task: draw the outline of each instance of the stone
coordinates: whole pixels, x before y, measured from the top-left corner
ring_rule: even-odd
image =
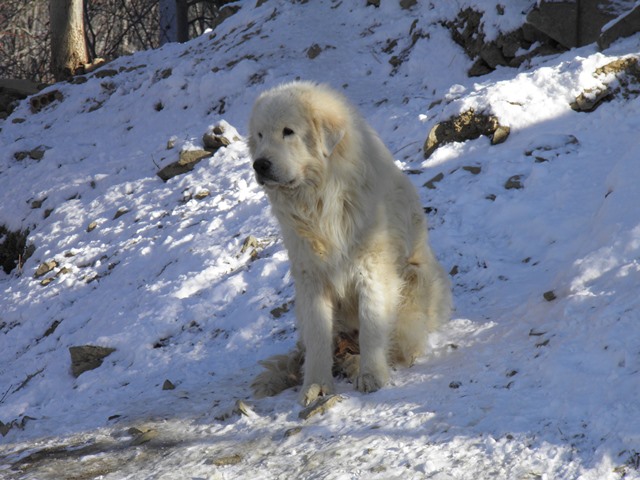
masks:
[[[550,302],[556,299],[557,298],[555,294],[551,289],[550,291],[548,291],[543,294],[543,298],[547,301]]]
[[[29,101],[32,113],[37,113],[46,107],[55,102],[59,102],[64,99],[63,94],[58,90],[51,90],[51,91],[38,95],[32,96]]]
[[[241,462],[243,457],[239,454],[232,454],[234,455],[223,456],[212,460],[211,463],[215,466],[226,466],[235,465]]]
[[[39,161],[40,160],[44,157],[45,151],[45,147],[41,146],[40,146],[33,149],[28,153],[29,157],[33,160]]]
[[[492,144],[496,144],[504,142],[508,136],[510,131],[509,127],[502,126],[494,115],[489,115],[482,113],[475,113],[473,108],[456,116],[435,125],[430,131],[423,147],[424,158],[427,159],[439,146],[454,142],[463,142],[469,140],[475,139],[483,135],[491,138]]]
[[[322,48],[317,44],[313,44],[312,46],[308,48],[306,52],[307,56],[309,59],[313,59],[317,57],[322,51]]]
[[[73,376],[77,378],[83,373],[97,368],[101,366],[104,359],[117,349],[112,348],[88,345],[83,346],[77,346],[69,347],[69,351],[71,358],[71,369]]]
[[[331,395],[327,396],[320,397],[308,407],[300,411],[299,415],[298,415],[300,419],[306,420],[316,415],[325,413],[337,404],[343,401],[343,397],[339,395]]]
[[[119,72],[117,70],[113,69],[99,69],[101,70],[97,70],[94,74],[94,77],[99,78],[104,78],[116,76]]]
[[[120,207],[116,212],[114,215],[113,220],[115,220],[129,212],[129,209],[125,207]]]
[[[152,440],[158,436],[158,430],[150,429],[143,431],[136,429],[130,429],[128,432],[135,436],[131,442],[131,446],[136,446],[141,445],[148,442]]]
[[[494,132],[491,138],[491,145],[497,145],[503,143],[506,141],[510,133],[510,127],[506,126],[499,125]]]
[[[173,390],[176,388],[174,384],[169,380],[168,379],[164,381],[162,388],[163,391],[169,390]]]
[[[524,187],[521,181],[522,176],[520,175],[515,175],[511,177],[505,182],[504,188],[508,190],[511,189],[523,189]]]
[[[481,171],[481,167],[477,166],[463,166],[462,169],[474,175],[478,175]]]
[[[34,275],[34,278],[39,278],[45,275],[50,272],[58,266],[58,262],[54,260],[50,260],[39,265]]]
[[[195,166],[198,163],[205,158],[212,157],[212,152],[205,150],[184,150],[180,152],[179,160],[168,165],[159,171],[157,175],[165,182],[174,177],[191,171]]]
[[[214,152],[223,147],[227,146],[231,143],[230,140],[225,137],[220,133],[216,133],[215,127],[212,131],[208,132],[203,135],[203,143],[206,150],[210,150]]]
[[[625,2],[606,0],[559,1],[555,0],[541,0],[537,5],[527,16],[527,23],[550,37],[565,47],[570,48],[583,46],[597,41],[601,49],[607,48],[614,40],[634,34],[640,30],[640,5],[634,5],[631,1]],[[628,12],[622,12],[626,8]]]
[[[640,66],[637,57],[624,57],[613,61],[595,70],[594,77],[603,77],[603,81],[602,86],[591,89],[587,89],[580,93],[570,105],[573,110],[580,112],[592,112],[603,103],[611,100],[618,96],[625,98],[634,97],[638,96],[640,80]]]
[[[401,8],[406,10],[410,9],[417,4],[417,0],[400,0],[400,4]]]
[[[438,174],[426,182],[423,186],[424,186],[430,189],[434,189],[436,188],[435,183],[439,182],[444,179],[444,174],[442,173],[438,173]]]
[[[284,433],[284,438],[289,438],[298,434],[302,431],[303,428],[299,426],[298,427],[294,427],[287,429]]]
[[[640,4],[636,4],[632,9],[632,10],[622,15],[612,23],[605,26],[605,27],[597,41],[599,48],[603,50],[609,47],[616,40],[630,36],[640,31]]]
[[[198,200],[202,200],[210,196],[210,194],[209,190],[205,189],[198,191],[194,196],[195,199]]]

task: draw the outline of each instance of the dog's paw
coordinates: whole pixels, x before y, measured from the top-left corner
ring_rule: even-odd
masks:
[[[333,394],[334,390],[333,385],[330,385],[313,383],[311,384],[303,386],[299,398],[299,400],[302,405],[306,407],[315,401],[318,397]]]
[[[357,376],[355,382],[355,388],[359,391],[365,393],[369,393],[374,392],[378,390],[383,386],[384,382],[379,379],[371,373],[365,373]]]
[[[357,378],[360,371],[360,355],[356,354],[346,354],[343,358],[338,360],[336,363],[338,367],[339,372],[337,372],[350,380],[350,381],[355,382],[356,378]]]

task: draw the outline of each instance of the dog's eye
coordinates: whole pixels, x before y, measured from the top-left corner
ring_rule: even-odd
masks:
[[[285,127],[283,130],[283,137],[286,137],[291,135],[295,133],[294,132],[292,129]]]
[[[258,132],[258,138],[260,139],[264,138],[263,137],[262,133]]]

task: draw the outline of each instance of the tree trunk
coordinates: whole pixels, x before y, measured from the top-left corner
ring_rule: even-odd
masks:
[[[163,45],[166,43],[178,41],[177,22],[177,9],[176,0],[160,0],[159,11],[160,9],[160,44]]]
[[[67,79],[82,70],[83,66],[89,62],[84,31],[83,12],[83,0],[49,0],[52,63],[51,68],[54,79],[61,80]]]
[[[178,42],[184,43],[189,40],[188,8],[189,8],[187,0],[176,0],[177,10],[177,28]]]
[[[160,45],[170,42],[184,42],[188,41],[188,4],[187,0],[160,0]]]

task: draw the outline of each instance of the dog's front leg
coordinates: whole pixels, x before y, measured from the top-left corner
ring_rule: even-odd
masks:
[[[359,372],[355,380],[355,388],[362,392],[372,392],[381,388],[388,381],[389,375],[388,352],[391,332],[396,319],[399,290],[399,283],[392,268],[387,268],[377,263],[365,261],[360,271],[358,288],[359,306],[359,331],[360,359]]]
[[[306,407],[319,396],[334,393],[332,370],[333,352],[332,337],[333,310],[330,297],[321,287],[313,282],[302,282],[301,286],[297,284],[296,303],[297,319],[305,349],[304,372],[304,380],[300,396],[300,402]]]

